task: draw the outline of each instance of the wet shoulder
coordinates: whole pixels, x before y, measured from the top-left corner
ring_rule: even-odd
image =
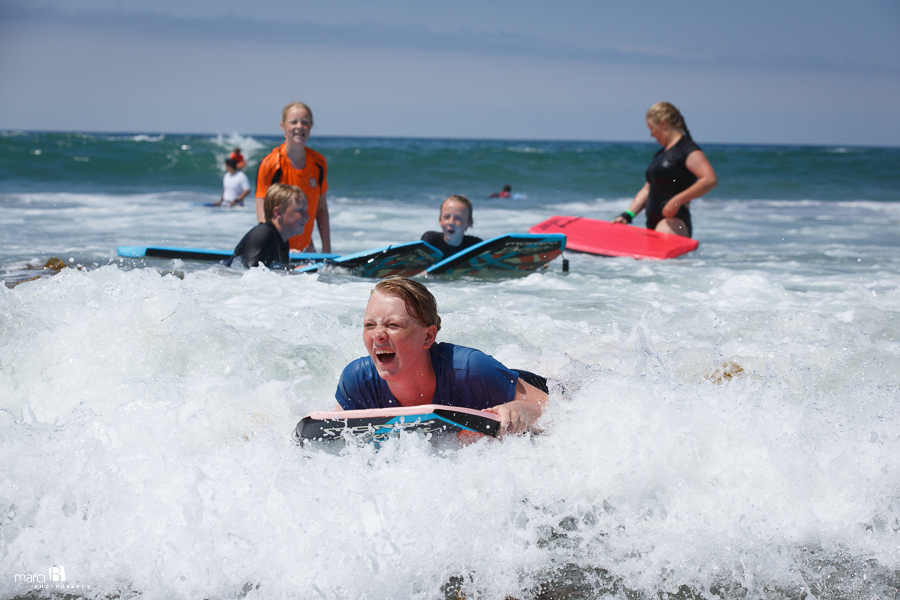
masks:
[[[325,158],[322,154],[317,151],[313,150],[312,148],[306,147],[307,159],[308,163],[310,161],[327,169],[327,162]]]
[[[693,152],[701,149],[697,143],[689,136],[685,135],[679,141],[672,150],[677,150],[682,155],[686,157]]]

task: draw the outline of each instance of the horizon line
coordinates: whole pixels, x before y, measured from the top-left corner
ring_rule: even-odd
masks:
[[[316,139],[366,139],[473,142],[497,142],[520,143],[526,142],[547,143],[577,143],[620,144],[657,146],[656,142],[641,140],[606,140],[582,138],[512,138],[433,136],[416,136],[344,134],[318,134],[310,138],[313,142],[307,145],[314,148]],[[71,130],[8,128],[0,127],[0,135],[40,133],[128,136],[146,135],[151,136],[184,136],[211,137],[233,135],[254,138],[284,139],[280,134],[244,133],[234,131],[230,132],[150,131],[111,130],[107,131],[97,130]],[[697,143],[706,146],[761,146],[784,147],[896,149],[900,151],[900,145],[844,143],[777,142],[731,142],[695,140]]]

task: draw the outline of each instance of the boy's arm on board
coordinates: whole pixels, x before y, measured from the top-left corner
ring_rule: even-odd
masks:
[[[500,436],[509,433],[525,433],[541,415],[548,400],[548,394],[525,382],[521,378],[517,380],[514,400],[504,404],[485,409],[485,411],[495,414],[500,418],[501,424]]]

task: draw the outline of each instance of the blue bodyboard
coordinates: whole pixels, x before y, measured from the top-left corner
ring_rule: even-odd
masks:
[[[119,246],[117,250],[118,256],[132,258],[144,258],[177,259],[192,261],[209,261],[214,262],[229,258],[234,254],[232,250],[207,249],[159,246],[146,247],[138,246]],[[291,252],[290,256],[291,262],[321,261],[338,257],[338,254],[318,253],[307,253]]]
[[[234,205],[230,204],[211,202],[194,202],[189,205],[195,207],[225,208],[245,208],[249,207],[249,205],[242,203]]]
[[[509,233],[479,243],[463,250],[429,267],[426,272],[430,275],[474,275],[494,273],[498,274],[525,274],[541,268],[560,255],[565,248],[566,236],[561,234],[541,234]]]
[[[359,277],[383,278],[394,275],[410,277],[421,272],[441,259],[443,254],[433,246],[421,240],[393,245],[342,256],[338,258],[297,268],[296,271],[305,272],[316,272],[322,269],[336,268]]]
[[[435,436],[475,434],[470,438],[473,442],[477,437],[498,437],[500,430],[500,420],[496,414],[461,407],[434,405],[377,409],[310,413],[297,424],[292,436],[297,444],[329,442],[344,442],[350,439],[367,442],[382,442],[403,432],[415,432]]]

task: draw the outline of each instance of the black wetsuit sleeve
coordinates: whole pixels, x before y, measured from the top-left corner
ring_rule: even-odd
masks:
[[[483,241],[480,237],[466,235],[463,240],[459,248],[456,249],[457,252],[475,245]]]
[[[270,268],[287,265],[289,261],[289,243],[282,240],[278,230],[268,223],[263,223],[256,226],[247,233],[235,249],[234,258],[240,257],[243,263],[248,267],[254,267],[261,263]]]
[[[421,239],[441,251],[444,259],[454,253],[445,242],[442,233],[437,231],[428,231],[422,235]]]

